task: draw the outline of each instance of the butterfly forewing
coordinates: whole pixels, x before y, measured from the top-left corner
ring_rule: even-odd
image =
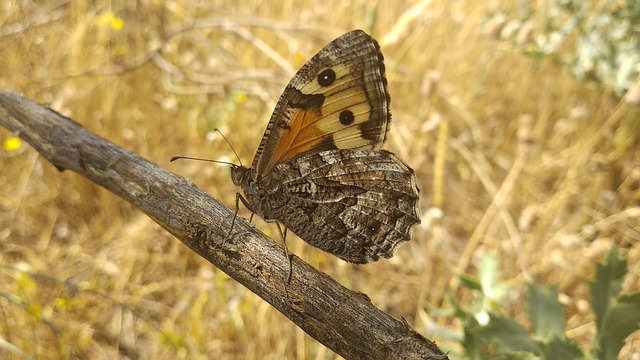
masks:
[[[374,39],[360,30],[356,30],[340,37],[325,47],[298,71],[284,91],[271,118],[255,157],[252,166],[259,173],[268,172],[275,165],[297,157],[309,155],[330,149],[378,149],[384,141],[389,124],[389,99],[382,53]]]

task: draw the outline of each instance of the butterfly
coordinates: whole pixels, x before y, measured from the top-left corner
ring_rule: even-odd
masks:
[[[322,49],[296,73],[283,92],[269,121],[251,166],[233,165],[231,169],[232,182],[243,190],[242,202],[253,212],[266,220],[280,223],[310,244],[349,262],[366,263],[393,256],[400,244],[409,240],[412,226],[420,222],[417,205],[419,197],[414,171],[392,153],[381,149],[390,126],[390,102],[382,53],[376,40],[361,30],[355,30],[339,37]]]

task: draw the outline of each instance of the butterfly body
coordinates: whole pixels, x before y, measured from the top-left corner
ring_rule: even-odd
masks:
[[[399,244],[409,240],[412,226],[420,222],[417,209],[418,191],[413,170],[391,153],[380,149],[385,139],[390,120],[389,100],[382,56],[377,43],[366,33],[356,30],[339,37],[314,56],[293,78],[281,97],[268,125],[251,167],[236,166],[232,168],[232,181],[242,188],[249,208],[264,219],[279,221],[308,243],[350,262],[365,263],[393,256]]]

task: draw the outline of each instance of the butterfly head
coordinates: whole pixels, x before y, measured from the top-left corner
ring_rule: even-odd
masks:
[[[253,169],[240,165],[232,165],[231,170],[231,175],[232,181],[236,186],[243,187],[252,182],[254,172]]]

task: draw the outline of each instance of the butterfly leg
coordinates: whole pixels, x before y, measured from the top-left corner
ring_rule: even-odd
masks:
[[[288,251],[288,248],[286,242],[287,229],[285,226],[284,231],[283,231],[280,223],[276,222],[277,227],[280,235],[282,239],[285,253],[285,255],[289,263],[289,269],[287,277],[286,283],[289,283],[291,279],[292,273],[292,259]]]
[[[245,207],[251,211],[252,212],[249,221],[251,222],[255,213],[248,202],[244,196],[239,193],[236,193],[236,216],[239,210],[239,201],[241,201]]]
[[[286,241],[287,230],[286,226],[283,231],[280,223],[274,220],[266,220],[266,222],[275,222],[279,233],[283,242],[284,249],[285,255],[289,262],[289,269],[287,277],[286,283],[289,283],[292,275],[292,260],[287,248]],[[252,209],[247,200],[240,193],[236,193],[236,199],[235,203],[236,209],[232,222],[230,230],[225,239],[225,243],[229,237],[230,239],[236,219],[238,215],[240,202],[248,209],[252,211],[250,219],[250,223],[255,213]]]
[[[239,203],[242,202],[244,206],[248,209],[252,211],[250,222],[253,217],[254,213],[247,201],[240,193],[236,193],[236,197],[235,206],[236,208],[229,232],[228,233],[225,238],[223,243],[226,243],[227,240],[230,239],[236,219],[238,215],[239,209]]]

